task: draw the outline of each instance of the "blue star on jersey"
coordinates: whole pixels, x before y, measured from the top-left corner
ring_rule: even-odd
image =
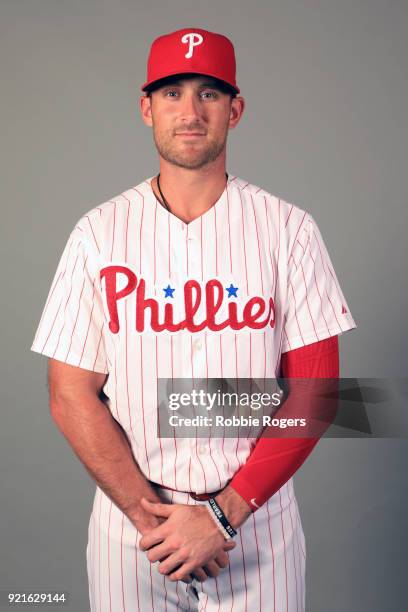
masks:
[[[238,297],[237,295],[238,287],[234,287],[231,282],[230,287],[226,287],[226,289],[228,292],[228,298],[233,297]]]
[[[175,290],[175,288],[171,288],[169,284],[166,288],[163,288],[163,290],[165,293],[164,297],[166,298],[169,297],[173,298],[174,297],[173,294]]]

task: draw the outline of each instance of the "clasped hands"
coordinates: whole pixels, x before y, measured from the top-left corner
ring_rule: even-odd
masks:
[[[171,581],[181,580],[188,583],[194,578],[202,582],[208,578],[217,576],[222,568],[226,568],[229,562],[227,553],[235,547],[236,543],[230,540],[226,540],[203,505],[195,505],[154,503],[142,498],[140,502],[143,510],[165,520],[160,524],[144,534],[139,543],[140,550],[147,551],[147,557],[151,563],[159,561],[158,571],[162,574],[167,575]]]

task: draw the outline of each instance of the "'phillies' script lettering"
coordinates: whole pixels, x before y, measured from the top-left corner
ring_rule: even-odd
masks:
[[[219,331],[227,327],[237,330],[247,327],[254,329],[261,329],[269,325],[275,327],[275,308],[273,298],[269,297],[268,304],[262,296],[251,297],[243,306],[241,316],[238,311],[238,304],[234,301],[227,301],[227,308],[228,316],[222,321],[216,322],[216,317],[225,302],[225,290],[221,282],[216,279],[208,280],[205,285],[204,295],[200,284],[196,280],[190,279],[184,283],[184,318],[176,323],[174,319],[173,304],[169,302],[163,303],[145,295],[146,282],[143,278],[138,279],[133,271],[124,266],[114,265],[103,268],[100,272],[100,278],[105,280],[106,300],[110,318],[109,329],[114,334],[118,333],[120,328],[117,303],[136,290],[136,331],[143,332],[145,328],[145,310],[150,308],[150,328],[156,332],[166,331],[174,332],[185,329],[191,332],[198,332],[206,328],[212,331]],[[128,280],[125,287],[117,291],[117,274],[124,274]],[[206,315],[201,322],[194,320],[203,299]]]

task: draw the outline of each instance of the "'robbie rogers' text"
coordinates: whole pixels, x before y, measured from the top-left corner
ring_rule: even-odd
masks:
[[[267,415],[263,415],[262,419],[251,416],[238,416],[226,417],[219,415],[213,417],[207,416],[185,417],[181,417],[176,414],[169,416],[169,424],[173,427],[212,427],[212,425],[226,427],[263,427],[270,426],[282,429],[289,427],[306,427],[306,419],[302,418],[289,419],[281,418],[274,418]]]

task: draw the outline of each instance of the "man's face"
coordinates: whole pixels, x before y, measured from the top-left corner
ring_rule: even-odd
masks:
[[[238,122],[236,106],[240,107],[239,101],[217,87],[217,81],[209,77],[197,77],[191,78],[180,78],[153,91],[150,98],[142,98],[142,110],[144,121],[153,127],[153,136],[158,152],[166,161],[177,166],[190,169],[198,169],[215,160],[225,149],[227,139],[228,129]]]

